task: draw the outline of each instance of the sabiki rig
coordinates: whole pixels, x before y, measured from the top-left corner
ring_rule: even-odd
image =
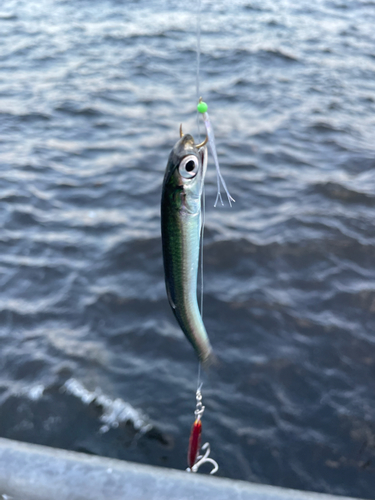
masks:
[[[166,289],[169,302],[173,312],[183,332],[194,348],[203,367],[208,367],[212,362],[214,358],[211,345],[199,310],[197,298],[197,281],[202,229],[202,196],[207,165],[207,142],[209,145],[216,165],[218,190],[215,207],[219,199],[223,205],[220,190],[220,182],[226,192],[229,204],[234,200],[230,195],[220,171],[213,130],[207,111],[207,105],[200,97],[197,109],[202,115],[207,134],[203,142],[196,144],[191,134],[184,135],[180,125],[180,138],[170,153],[163,182],[161,205],[161,224],[163,255]]]

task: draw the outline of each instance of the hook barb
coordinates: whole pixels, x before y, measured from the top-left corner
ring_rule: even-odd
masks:
[[[194,146],[198,149],[199,149],[207,144],[208,140],[209,140],[207,134],[206,137],[204,141]],[[180,137],[181,139],[184,135],[182,128],[182,124],[180,124],[180,130],[179,128]]]

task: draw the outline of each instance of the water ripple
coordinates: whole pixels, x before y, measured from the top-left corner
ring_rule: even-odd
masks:
[[[2,349],[0,386],[1,436],[184,470],[186,442],[191,427],[197,366],[193,351],[175,322],[165,296],[160,238],[160,190],[168,153],[177,139],[179,123],[196,137],[196,17],[179,1],[116,1],[19,0],[16,11],[11,1],[1,6],[0,129],[0,340]],[[298,488],[372,499],[374,488],[374,342],[375,282],[374,259],[375,176],[374,133],[375,121],[374,2],[367,0],[326,0],[316,3],[235,0],[202,5],[201,92],[210,106],[223,173],[236,200],[234,208],[213,208],[217,182],[211,163],[207,173],[204,273],[204,319],[219,362],[205,380],[205,431],[223,476]]]

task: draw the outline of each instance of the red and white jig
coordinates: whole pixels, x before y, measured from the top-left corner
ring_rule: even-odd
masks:
[[[211,475],[216,473],[218,471],[219,467],[216,461],[209,457],[210,453],[210,444],[207,442],[201,447],[202,422],[201,419],[205,409],[202,403],[201,385],[196,392],[196,408],[194,414],[196,418],[192,427],[189,441],[188,456],[188,467],[186,471],[196,473],[201,465],[208,463],[212,464],[213,468],[210,472]]]

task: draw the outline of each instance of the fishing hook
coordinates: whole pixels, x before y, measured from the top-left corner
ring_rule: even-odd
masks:
[[[207,134],[206,137],[204,141],[201,143],[194,146],[198,149],[199,149],[207,144],[209,139],[208,138]]]
[[[210,471],[210,475],[214,474],[218,471],[219,467],[216,461],[213,459],[209,457],[210,453],[210,446],[208,442],[207,442],[201,447],[202,451],[206,450],[204,454],[197,457],[197,461],[196,462],[193,466],[194,467],[190,468],[185,469],[189,472],[193,472],[194,473],[198,472],[199,467],[205,463],[210,463],[213,465],[213,469]]]
[[[200,384],[196,392],[196,408],[194,412],[196,419],[193,425],[189,442],[188,461],[189,466],[185,471],[196,473],[201,465],[205,463],[209,463],[214,466],[210,473],[211,475],[216,473],[219,467],[216,461],[209,457],[210,453],[210,446],[207,441],[201,448],[201,454],[199,454],[201,431],[202,433],[202,427],[201,418],[205,410],[205,406],[203,406],[201,389],[203,384]],[[206,453],[202,454],[203,450]]]
[[[204,141],[203,142],[196,145],[194,146],[198,149],[199,149],[207,144],[208,140],[209,140],[207,134],[206,137]],[[182,129],[182,124],[180,124],[180,137],[181,139],[184,135]]]

